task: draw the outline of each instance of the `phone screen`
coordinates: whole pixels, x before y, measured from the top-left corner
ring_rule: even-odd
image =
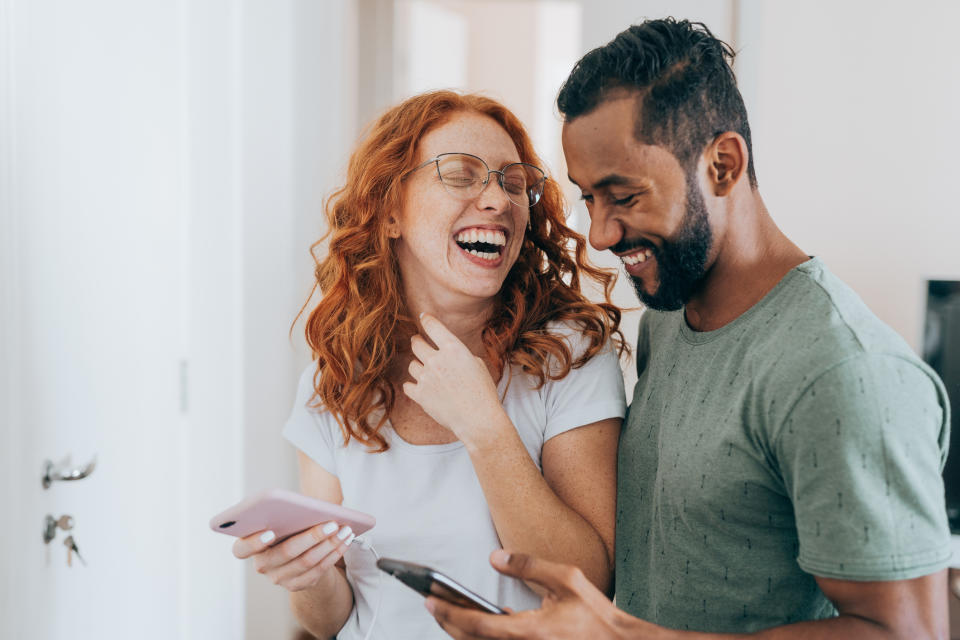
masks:
[[[382,558],[377,561],[377,566],[382,570],[392,575],[409,587],[425,596],[432,595],[457,605],[494,614],[502,614],[506,612],[445,575],[425,566],[387,558]]]
[[[457,605],[490,613],[502,614],[504,611],[471,592],[442,574],[431,572],[430,594]]]

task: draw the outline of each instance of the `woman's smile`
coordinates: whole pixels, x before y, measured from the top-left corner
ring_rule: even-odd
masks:
[[[461,229],[454,234],[454,242],[461,254],[472,263],[482,267],[493,268],[499,266],[503,261],[503,255],[506,249],[509,232],[502,225],[478,225]]]

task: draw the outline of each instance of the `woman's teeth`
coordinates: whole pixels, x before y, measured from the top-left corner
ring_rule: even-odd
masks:
[[[462,250],[484,260],[495,261],[500,257],[500,253],[506,244],[506,235],[503,231],[473,228],[461,231],[455,236],[455,241]]]
[[[492,261],[498,259],[501,255],[498,253],[479,252],[476,250],[470,249],[472,250],[467,250],[467,252],[473,255],[483,259]]]
[[[620,256],[625,265],[633,265],[644,262],[649,258],[652,258],[652,251],[649,249],[644,249],[635,253]]]
[[[460,231],[455,238],[458,243],[462,243],[469,244],[481,242],[494,245],[503,246],[506,244],[506,238],[504,232],[497,230],[471,229]]]

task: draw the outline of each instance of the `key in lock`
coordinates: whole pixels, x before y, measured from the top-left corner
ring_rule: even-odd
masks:
[[[48,514],[45,518],[43,539],[45,544],[49,544],[56,536],[56,529],[59,528],[65,531],[69,531],[74,526],[74,521],[72,517],[68,515],[63,515],[59,518],[53,518],[53,516]]]
[[[68,535],[63,542],[67,549],[67,561],[68,567],[72,567],[72,559],[74,553],[85,567],[86,563],[80,553],[72,535]]]

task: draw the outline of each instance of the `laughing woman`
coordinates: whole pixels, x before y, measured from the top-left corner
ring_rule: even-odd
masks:
[[[305,371],[284,436],[298,448],[302,493],[374,514],[378,524],[358,545],[348,527],[325,523],[271,547],[256,535],[236,542],[235,555],[255,558],[257,569],[291,592],[294,611],[305,628],[319,638],[446,638],[425,608],[421,597],[389,576],[381,581],[370,546],[381,555],[432,566],[502,606],[520,609],[539,607],[539,598],[527,585],[497,574],[486,561],[491,550],[503,547],[578,566],[589,580],[605,591],[610,588],[615,526],[616,446],[625,403],[619,363],[619,311],[608,301],[613,276],[586,264],[584,239],[565,225],[561,188],[545,176],[522,125],[505,107],[485,97],[438,91],[412,98],[384,113],[352,156],[345,185],[328,203],[329,249],[314,270],[322,298],[310,314],[305,334],[316,361]],[[583,275],[600,283],[607,295],[605,303],[590,303],[579,288]]]

